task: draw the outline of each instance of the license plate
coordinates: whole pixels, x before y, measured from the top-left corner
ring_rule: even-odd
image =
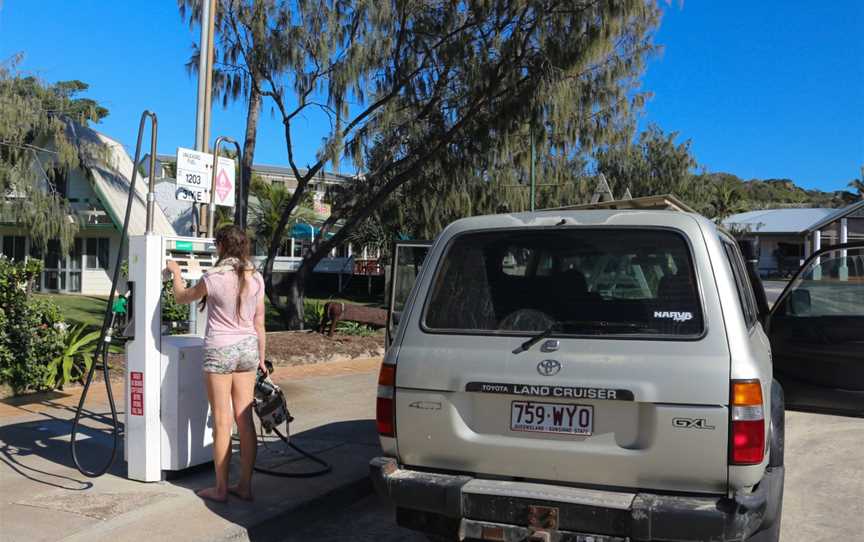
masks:
[[[593,431],[593,406],[525,401],[512,401],[511,406],[511,431],[585,435],[591,435]]]

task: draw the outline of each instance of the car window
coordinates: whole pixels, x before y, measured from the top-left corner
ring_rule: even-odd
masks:
[[[788,317],[807,318],[841,316],[864,316],[864,248],[856,248],[832,250],[809,262],[808,266],[790,286],[788,291],[776,309],[776,314]]]
[[[745,270],[743,260],[736,245],[724,239],[723,246],[732,271],[744,319],[747,324],[748,328],[752,327],[758,319],[758,312],[750,283]]]
[[[692,337],[701,335],[703,329],[702,312],[689,245],[682,235],[668,230],[572,228],[553,232],[521,229],[464,234],[451,241],[440,263],[427,300],[423,323],[427,330],[476,333],[526,333],[542,331],[553,325],[563,335],[604,335],[617,334]]]

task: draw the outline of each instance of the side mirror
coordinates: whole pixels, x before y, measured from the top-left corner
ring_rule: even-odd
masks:
[[[798,289],[791,292],[788,300],[789,306],[789,315],[801,316],[809,314],[811,309],[811,296],[809,290]]]

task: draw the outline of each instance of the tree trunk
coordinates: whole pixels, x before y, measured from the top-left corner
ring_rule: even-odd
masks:
[[[243,148],[243,155],[241,165],[242,195],[235,210],[235,224],[247,224],[249,192],[251,184],[252,170],[257,138],[257,127],[260,115],[261,101],[261,96],[257,89],[257,84],[253,84],[250,92],[248,108],[245,137]]]
[[[305,312],[304,305],[306,278],[307,272],[301,268],[289,278],[288,289],[288,298],[286,303],[280,311],[287,329],[296,330],[305,328]]]

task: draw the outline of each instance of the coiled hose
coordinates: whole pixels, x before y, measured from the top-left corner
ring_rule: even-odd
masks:
[[[157,119],[155,113],[145,110],[140,119],[133,169],[124,220],[115,264],[110,292],[94,357],[86,378],[73,422],[70,438],[70,448],[73,461],[77,469],[82,475],[93,478],[101,476],[109,470],[115,461],[120,437],[120,430],[115,402],[110,381],[108,357],[115,314],[113,307],[123,256],[124,244],[127,238],[128,229],[135,192],[144,127],[147,118],[151,118],[151,160],[155,159],[155,154],[157,131]],[[100,356],[102,369],[112,418],[112,445],[110,458],[103,467],[95,470],[88,470],[81,464],[77,451],[76,445],[81,415]]]

